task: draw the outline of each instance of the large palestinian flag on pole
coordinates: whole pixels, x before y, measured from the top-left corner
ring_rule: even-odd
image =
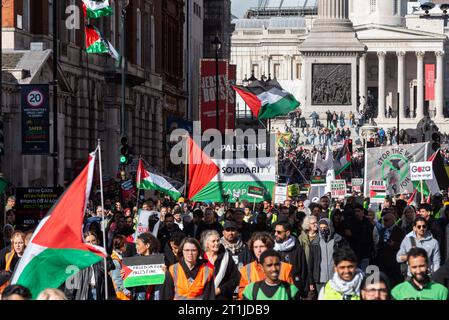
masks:
[[[177,200],[181,197],[181,193],[163,177],[149,172],[145,170],[142,160],[139,160],[138,168],[137,173],[136,180],[137,188],[144,190],[157,190],[165,193],[169,195],[174,201],[179,201]]]
[[[104,54],[102,53],[108,54],[113,58],[118,61],[120,61],[120,56],[111,43],[104,38],[99,30],[95,26],[91,25],[85,25],[86,45],[86,49],[87,53],[96,54]]]
[[[274,118],[278,116],[286,115],[300,106],[299,102],[295,98],[292,94],[283,89],[277,85],[264,84],[259,81],[255,81],[250,85],[246,87],[242,86],[232,86],[245,102],[251,110],[255,117],[261,120]]]
[[[12,284],[22,285],[30,289],[34,300],[40,292],[47,288],[57,288],[68,278],[74,274],[67,271],[75,268],[81,270],[102,260],[106,255],[104,249],[83,242],[82,228],[85,210],[91,189],[95,160],[95,153],[91,153],[88,164],[54,205],[47,216],[40,222],[16,269],[12,279]]]
[[[202,201],[225,202],[224,195],[229,195],[229,201],[235,201],[236,199],[253,201],[255,199],[248,196],[247,191],[250,186],[262,187],[264,190],[264,198],[268,200],[272,199],[273,192],[275,184],[276,170],[276,159],[272,157],[241,159],[217,159],[211,158],[203,152],[199,146],[190,137],[187,139],[188,161],[188,198],[193,201]]]
[[[95,19],[101,17],[108,16],[112,15],[113,11],[111,5],[110,6],[109,0],[81,0],[83,1],[83,5],[82,6],[85,17]]]

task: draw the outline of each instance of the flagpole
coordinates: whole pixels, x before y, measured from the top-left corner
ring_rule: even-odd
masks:
[[[189,150],[188,145],[188,138],[186,135],[186,152],[185,167],[184,169],[185,173],[184,186],[185,200],[187,200],[188,195],[187,191],[188,173],[188,154]]]
[[[103,241],[103,245],[106,252],[107,252],[106,237],[105,229],[104,204],[103,182],[102,172],[102,168],[101,147],[101,139],[98,139],[98,143],[99,163],[100,187],[101,199],[102,225]],[[108,292],[107,265],[106,256],[104,259],[104,264],[105,286],[105,299],[108,300]]]
[[[423,181],[421,178],[420,182],[421,196],[421,203],[424,203],[424,199],[423,188]]]
[[[137,181],[136,181],[137,189],[137,193],[136,206],[138,210],[139,208],[140,192],[141,188],[140,190],[139,185],[137,185]],[[139,155],[139,161],[138,165],[140,165],[140,163],[142,160],[142,155]],[[136,180],[137,180],[138,177],[136,177]]]

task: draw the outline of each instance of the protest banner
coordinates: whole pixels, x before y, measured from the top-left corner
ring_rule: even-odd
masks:
[[[134,234],[134,239],[137,239],[138,236],[143,233],[151,232],[154,234],[153,235],[157,236],[157,233],[159,225],[160,216],[160,212],[156,211],[152,211],[144,210],[140,209],[138,213],[137,223],[136,228],[136,230]],[[150,226],[149,223],[149,219],[150,217],[154,217],[155,225]],[[153,233],[156,232],[156,234]]]
[[[363,178],[353,178],[351,181],[352,188],[352,192],[362,192],[363,180]]]
[[[373,180],[369,181],[369,192],[370,202],[373,203],[383,203],[384,200],[387,194],[386,193],[387,187],[385,181],[381,180]]]
[[[278,204],[283,204],[284,201],[287,200],[288,187],[287,184],[276,184],[275,191],[275,203]]]
[[[125,288],[150,285],[156,285],[163,284],[165,279],[165,272],[163,271],[164,261],[164,255],[160,254],[154,254],[156,255],[144,256],[138,256],[126,258],[123,258],[123,269],[124,273],[123,282]]]
[[[62,188],[43,187],[45,188],[16,188],[16,223],[19,225],[36,225],[44,217],[55,203],[63,192]]]

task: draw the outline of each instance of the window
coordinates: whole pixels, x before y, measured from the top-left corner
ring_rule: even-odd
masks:
[[[301,80],[302,78],[301,74],[302,72],[302,65],[301,63],[297,63],[296,66],[296,79]]]
[[[377,2],[377,0],[370,0],[370,13],[376,12]]]
[[[257,79],[258,78],[260,77],[259,70],[259,65],[257,64],[253,64],[252,67],[252,71],[254,71],[254,75]]]
[[[394,15],[398,15],[399,10],[398,5],[399,5],[399,1],[397,0],[393,0],[393,9]]]
[[[23,0],[23,30],[30,31],[30,0]]]
[[[48,0],[48,17],[49,17],[48,21],[49,25],[48,26],[49,34],[53,34],[53,0]]]
[[[273,78],[274,78],[278,79],[280,76],[280,64],[274,64],[273,68],[274,72]]]
[[[137,65],[142,65],[142,43],[141,39],[142,33],[141,12],[140,9],[137,9],[137,33],[136,42],[137,58],[136,56],[137,61]]]

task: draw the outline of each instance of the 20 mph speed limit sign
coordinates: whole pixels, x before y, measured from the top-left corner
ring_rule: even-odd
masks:
[[[27,102],[29,106],[34,107],[39,107],[43,105],[45,101],[45,97],[43,92],[39,90],[34,89],[27,94],[26,99]]]

